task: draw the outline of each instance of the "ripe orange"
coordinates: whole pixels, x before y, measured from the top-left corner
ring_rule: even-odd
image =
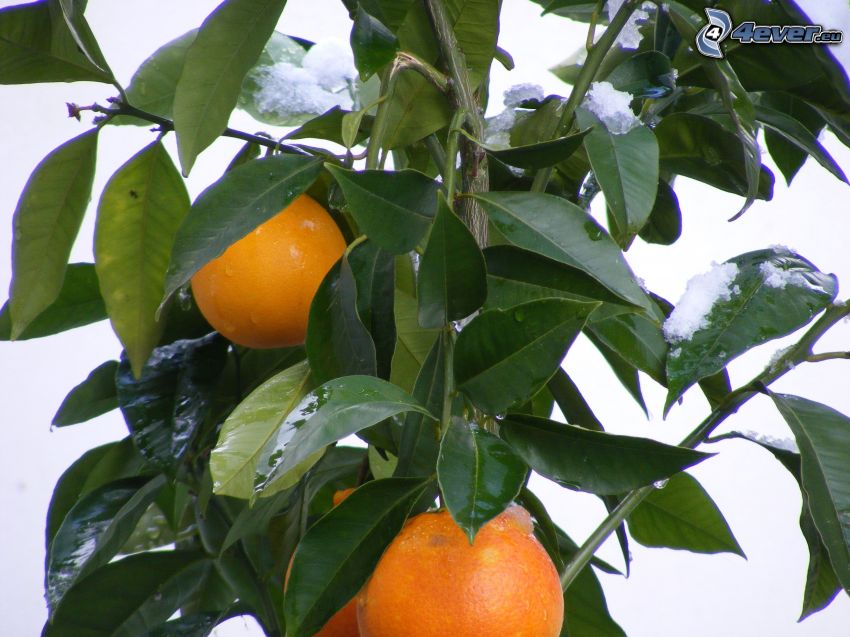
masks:
[[[252,348],[272,348],[296,345],[304,342],[310,304],[323,278],[343,253],[346,246],[344,238],[328,212],[308,195],[301,195],[279,213],[233,244],[219,257],[208,263],[192,277],[192,290],[201,313],[216,330],[235,343]]]
[[[523,507],[513,506],[481,528],[472,545],[447,511],[420,514],[410,520],[385,552],[370,579],[358,597],[358,620],[361,637],[558,637],[563,621],[563,598],[558,574],[546,551],[533,535],[533,525],[529,514]]]
[[[357,623],[357,607],[356,598],[352,598],[347,604],[328,620],[328,622],[312,637],[359,637],[359,633]],[[349,488],[337,491],[332,495],[333,505],[336,506],[353,492],[354,488]],[[292,564],[291,558],[285,577],[287,583]]]

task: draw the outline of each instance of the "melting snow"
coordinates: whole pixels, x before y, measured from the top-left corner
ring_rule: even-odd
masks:
[[[543,88],[535,84],[525,83],[512,86],[504,93],[503,102],[506,107],[500,114],[486,120],[485,143],[500,148],[510,148],[510,132],[517,119],[517,108],[522,102],[533,99],[542,100],[544,96]]]
[[[735,294],[741,291],[732,283],[740,270],[735,263],[714,264],[709,272],[695,276],[689,281],[685,292],[668,319],[664,323],[663,330],[665,338],[670,344],[690,339],[695,332],[708,326],[708,317],[715,304],[720,300],[727,301]]]
[[[649,13],[641,7],[633,12],[618,36],[617,42],[623,49],[637,49],[640,45],[643,36],[639,29],[643,21],[649,19]],[[623,4],[625,0],[608,0],[607,5],[607,10],[609,21],[612,20]],[[644,6],[650,3],[644,3]]]
[[[517,107],[523,102],[529,100],[542,100],[544,96],[544,91],[541,85],[527,83],[511,86],[504,94],[503,103],[508,107]]]
[[[585,108],[595,114],[612,134],[623,134],[640,125],[640,121],[633,113],[630,106],[633,97],[630,93],[616,90],[611,83],[602,81],[592,83],[583,104]]]
[[[808,283],[805,277],[801,273],[790,270],[785,270],[768,261],[760,264],[759,268],[764,278],[764,283],[769,287],[783,289],[789,284],[793,286],[802,287],[808,287]]]
[[[781,438],[767,435],[751,430],[741,432],[745,437],[768,446],[779,449],[795,453],[799,453],[799,449],[795,440],[788,438]]]

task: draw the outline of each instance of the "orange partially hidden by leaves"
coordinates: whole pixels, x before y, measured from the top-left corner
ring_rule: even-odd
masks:
[[[230,246],[221,256],[206,264],[192,279],[192,290],[201,313],[216,330],[237,344],[253,348],[275,348],[300,344],[305,340],[310,304],[323,278],[343,253],[346,246],[343,236],[328,212],[308,195],[301,195],[279,213]]]
[[[347,604],[328,620],[328,622],[312,637],[359,637],[359,632],[357,622],[357,605],[356,598],[352,598]],[[333,505],[336,506],[351,494],[355,490],[352,488],[340,490],[335,492],[332,497]],[[288,582],[293,560],[291,558],[284,581]]]
[[[513,506],[481,528],[472,545],[447,511],[420,514],[410,520],[384,553],[371,578],[358,597],[358,619],[361,637],[556,637],[560,634],[563,618],[563,599],[558,574],[547,553],[534,536],[531,517],[523,507]]]

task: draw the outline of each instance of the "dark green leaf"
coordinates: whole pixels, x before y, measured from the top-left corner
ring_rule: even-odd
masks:
[[[709,495],[696,479],[683,471],[672,477],[662,488],[653,490],[628,517],[629,532],[634,539],[645,546],[680,549],[698,553],[714,553],[729,552],[745,557],[743,552],[722,514]]]
[[[381,247],[395,254],[408,252],[416,247],[428,231],[437,212],[437,193],[440,187],[435,181],[414,170],[392,171],[378,171],[370,170],[358,172],[347,170],[328,164],[327,168],[339,183],[345,196],[348,208],[363,233]]]
[[[68,592],[62,605],[51,622],[45,625],[42,637],[101,637],[105,635],[140,635],[163,623],[188,601],[204,580],[210,565],[201,553],[170,551],[137,554],[106,565],[82,581]]]
[[[557,528],[544,505],[537,496],[526,487],[523,487],[516,501],[527,510],[533,518],[535,526],[535,534],[548,553],[559,573],[563,571],[564,565],[559,546]]]
[[[184,67],[175,89],[174,106],[174,123],[183,175],[188,175],[198,155],[222,133],[237,102],[244,77],[256,62],[266,42],[271,36],[287,0],[226,0],[207,17],[186,53]]]
[[[208,637],[217,624],[222,620],[222,613],[198,613],[180,617],[164,623],[145,634],[145,637]]]
[[[669,183],[660,179],[654,205],[647,222],[639,232],[639,236],[646,242],[662,245],[671,245],[677,241],[681,235],[682,229],[682,217],[677,195]]]
[[[542,299],[513,307],[508,310],[489,310],[480,314],[470,322],[458,337],[454,361],[454,370],[457,386],[481,409],[491,414],[502,414],[510,407],[521,404],[533,396],[557,370],[567,350],[587,320],[588,315],[599,305],[560,299]]]
[[[488,154],[509,165],[525,169],[539,169],[553,166],[570,157],[581,145],[590,129],[585,130],[553,140],[498,150],[488,148]]]
[[[176,467],[190,448],[196,433],[209,415],[218,380],[225,363],[227,344],[217,333],[201,339],[181,341],[155,349],[138,380],[131,372],[129,362],[122,356],[116,379],[119,405],[135,443],[144,457],[159,467],[170,470]]]
[[[224,253],[228,247],[280,212],[305,191],[315,180],[321,170],[321,161],[309,157],[286,155],[278,155],[249,162],[231,171],[204,191],[194,202],[176,236],[165,286],[166,297],[170,296],[208,262]]]
[[[116,171],[104,188],[98,208],[94,248],[96,269],[106,307],[114,330],[123,344],[135,374],[140,375],[145,362],[162,335],[164,320],[156,319],[156,312],[162,298],[172,245],[181,222],[189,210],[190,202],[186,187],[163,145],[158,140],[142,150]]]
[[[84,381],[71,390],[62,403],[52,420],[52,425],[59,427],[82,423],[115,409],[118,405],[115,383],[115,377],[118,366],[118,361],[107,361],[93,370]]]
[[[505,442],[496,436],[461,418],[454,417],[443,436],[437,467],[437,475],[445,505],[454,520],[465,532],[471,544],[478,531],[489,521],[501,513],[517,496],[524,483],[528,470],[524,463]]]
[[[606,361],[613,372],[622,385],[628,392],[648,417],[648,410],[642,393],[640,379],[637,368],[624,359],[622,356],[603,343],[592,331],[586,329],[585,334],[597,349]]]
[[[652,130],[642,125],[622,134],[611,133],[591,112],[579,109],[576,114],[579,125],[584,128],[593,127],[583,142],[595,177],[605,196],[605,200],[613,222],[610,233],[621,246],[627,247],[646,223],[652,211],[657,192],[658,170],[658,144]]]
[[[528,464],[532,469],[565,487],[600,494],[620,494],[668,478],[682,470],[706,459],[712,455],[680,447],[672,446],[648,439],[597,432],[540,418],[510,414],[501,424],[501,435]]]
[[[593,569],[588,565],[578,575],[564,595],[564,623],[560,637],[626,637],[626,633],[622,629],[610,615],[603,590]]]
[[[568,423],[592,430],[603,431],[604,429],[601,423],[592,411],[590,407],[571,378],[563,369],[559,368],[553,377],[548,381],[547,385],[560,409]]]
[[[253,495],[253,480],[257,461],[265,445],[290,411],[296,406],[310,388],[312,383],[309,366],[305,360],[272,377],[257,388],[234,409],[222,426],[218,441],[210,456],[210,468],[213,480],[213,489],[216,494],[248,499]]]
[[[108,563],[120,549],[132,533],[136,525],[165,482],[164,475],[153,478],[128,478],[109,483],[89,493],[76,503],[66,516],[52,541],[46,563],[46,596],[51,615],[54,616],[62,600],[71,587],[85,575]]]
[[[440,330],[422,328],[418,323],[418,309],[416,300],[414,296],[399,288],[395,291],[394,310],[396,321],[397,342],[392,361],[391,382],[407,390],[411,391],[421,368]]]
[[[327,446],[343,438],[401,413],[415,411],[431,416],[417,401],[395,385],[371,376],[349,376],[330,381],[308,394],[288,416],[264,448],[258,460],[254,483],[255,494],[262,494],[280,483],[286,484],[295,475],[303,475],[323,454]]]
[[[67,266],[62,287],[56,300],[30,323],[18,337],[18,341],[48,336],[106,319],[106,310],[100,291],[94,264],[84,263],[74,263]],[[0,311],[0,341],[8,341],[11,337],[11,315],[8,301]]]
[[[678,332],[677,315],[675,311],[664,328],[673,348],[667,359],[668,396],[665,411],[696,381],[721,370],[734,358],[757,345],[790,333],[806,324],[835,298],[837,287],[835,276],[822,274],[813,264],[784,248],[749,252],[729,260],[727,268],[735,275],[728,284],[728,297],[717,299],[704,321],[704,325],[689,334]]]
[[[843,414],[825,405],[799,397],[785,394],[771,394],[775,404],[791,429],[800,450],[801,466],[801,483],[814,524],[822,539],[839,582],[846,592],[850,593],[850,481],[847,470],[850,459],[850,420]]]
[[[816,139],[826,126],[826,121],[813,106],[787,93],[762,93],[758,99],[758,107],[766,106],[782,113],[796,121],[798,125],[802,125],[808,133]],[[771,129],[765,129],[765,141],[768,151],[789,185],[801,168],[810,154]]]
[[[394,34],[378,20],[365,11],[362,6],[358,6],[350,38],[355,64],[364,81],[391,61],[394,57],[399,47],[398,41]]]
[[[73,41],[77,44],[78,50],[83,54],[93,67],[102,72],[113,83],[117,82],[112,74],[96,40],[84,16],[86,1],[80,2],[73,0],[58,0],[59,10]],[[50,4],[52,22],[54,26],[58,27],[59,20],[57,15],[56,2]]]
[[[633,304],[648,308],[648,300],[636,281],[632,272],[619,249],[603,229],[584,211],[570,202],[556,196],[539,193],[524,193],[492,192],[476,195],[498,231],[515,245],[584,271],[621,298]]]
[[[418,270],[419,325],[428,328],[438,328],[466,317],[482,306],[487,294],[486,268],[483,256],[471,232],[449,207],[445,199],[441,194],[437,214]]]
[[[597,320],[593,316],[585,328],[595,336],[594,342],[599,341],[619,356],[630,365],[646,373],[652,378],[663,385],[666,381],[665,365],[668,347],[659,324],[635,313],[624,313]]]
[[[323,139],[344,145],[345,141],[342,135],[342,129],[344,118],[351,115],[351,111],[343,110],[338,105],[324,113],[306,122],[301,126],[286,135],[283,139]],[[370,130],[373,117],[365,114],[360,118],[360,124],[354,139],[355,144],[363,141]]]
[[[93,81],[109,83],[111,79],[109,72],[94,65],[80,49],[62,16],[51,15],[54,10],[46,0],[38,2],[5,7],[0,12],[0,84],[15,84],[49,82]],[[80,25],[84,26],[84,18],[79,14]],[[86,24],[86,35],[91,35]]]
[[[604,79],[613,85],[616,90],[628,92],[635,98],[651,98],[655,99],[669,95],[675,86],[675,74],[670,59],[659,51],[638,52],[615,67]]]
[[[295,554],[284,601],[287,629],[295,637],[308,637],[315,634],[332,615],[346,604],[362,587],[385,549],[401,529],[413,505],[428,485],[428,481],[411,478],[388,478],[363,485],[311,527],[299,544]]]
[[[12,248],[12,263],[13,275],[10,287],[11,338],[15,339],[23,333],[26,327],[57,299],[63,286],[68,259],[90,198],[96,160],[98,129],[93,129],[69,141],[55,149],[35,168],[20,197],[13,217],[14,237]]]

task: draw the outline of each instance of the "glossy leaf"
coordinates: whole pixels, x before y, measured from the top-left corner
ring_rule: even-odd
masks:
[[[647,51],[637,53],[618,65],[604,79],[608,82],[617,90],[630,93],[634,98],[660,98],[670,94],[675,86],[675,74],[670,59],[660,51]]]
[[[411,392],[413,385],[426,358],[440,330],[422,328],[418,323],[418,309],[415,297],[396,289],[394,306],[396,322],[397,340],[392,362],[391,382]]]
[[[395,257],[372,242],[365,241],[349,251],[347,258],[356,282],[357,292],[357,312],[362,322],[369,332],[375,345],[377,369],[377,376],[389,380],[391,373],[391,363],[397,338],[394,313],[395,275]]]
[[[757,108],[765,106],[781,113],[796,122],[794,126],[802,126],[808,134],[817,138],[826,126],[826,120],[813,106],[787,93],[771,92],[761,94],[758,99]],[[787,138],[768,128],[765,132],[765,144],[772,158],[782,173],[789,185],[802,167],[809,155],[808,151],[801,149],[799,144],[790,142]]]
[[[561,634],[562,637],[626,637],[626,634],[616,621],[611,617],[603,589],[594,571],[590,566],[586,566],[579,574],[564,594],[564,623]]]
[[[667,445],[653,440],[593,431],[540,418],[511,414],[501,422],[501,435],[533,470],[565,487],[602,495],[623,493],[668,478],[682,470],[706,459],[712,455],[680,447]]]
[[[646,224],[653,209],[657,191],[659,149],[655,136],[649,128],[642,125],[622,134],[613,134],[589,111],[580,108],[576,114],[579,125],[584,128],[593,128],[583,141],[594,175],[604,194],[607,207],[613,222],[610,233],[621,246],[627,247],[635,236]]]
[[[490,414],[504,413],[509,407],[520,405],[534,395],[557,370],[567,350],[587,320],[588,316],[599,305],[559,299],[542,299],[513,307],[507,310],[488,310],[475,317],[461,333],[457,341],[454,360],[454,373],[458,389],[465,393],[476,406]]]
[[[133,75],[126,90],[126,99],[129,104],[146,112],[170,119],[173,115],[173,110],[175,91],[183,69],[187,52],[197,35],[198,29],[193,29],[158,48],[154,53],[143,62]],[[112,124],[150,125],[148,121],[127,116],[121,116],[108,120]]]
[[[299,127],[287,134],[283,139],[322,139],[345,145],[346,141],[343,137],[342,132],[343,120],[355,114],[336,106],[324,113],[309,120]],[[362,142],[368,134],[374,117],[363,114],[359,121],[359,125],[353,140],[355,144]]]
[[[428,232],[437,210],[437,193],[440,187],[435,181],[414,170],[390,171],[351,171],[328,164],[327,168],[340,185],[345,196],[348,208],[363,233],[382,248],[396,254],[408,252],[416,247]]]
[[[505,442],[496,436],[461,418],[454,417],[443,436],[437,467],[437,475],[445,505],[455,522],[464,530],[471,544],[479,530],[489,521],[504,511],[518,495],[525,481],[528,469],[524,463]]]
[[[222,620],[222,613],[195,613],[197,614],[186,615],[169,621],[157,627],[145,634],[145,637],[208,637],[217,624]]]
[[[62,289],[67,262],[90,198],[96,160],[98,129],[93,129],[69,141],[55,149],[36,167],[23,190],[13,216],[14,237],[12,245],[12,281],[10,286],[11,338],[15,339],[23,333],[27,326],[57,299]]]
[[[148,357],[161,336],[164,323],[155,316],[163,294],[166,273],[176,233],[190,206],[189,197],[184,183],[163,145],[157,141],[141,151],[121,167],[110,179],[104,189],[98,208],[94,247],[95,263],[101,290],[113,328],[124,346],[135,374],[139,375]]]
[[[555,165],[567,159],[581,147],[582,142],[590,131],[590,128],[585,130],[550,141],[546,141],[503,149],[493,149],[487,148],[488,154],[507,164],[521,168],[537,170]]]
[[[597,320],[593,316],[586,329],[593,333],[596,339],[618,355],[630,365],[646,373],[652,378],[663,385],[666,379],[665,366],[668,348],[659,324],[637,313],[623,313]]]
[[[183,69],[175,89],[174,106],[174,125],[177,136],[180,161],[184,175],[188,175],[198,155],[218,137],[226,127],[231,113],[236,105],[245,75],[256,62],[266,43],[272,34],[287,0],[226,0],[207,17],[187,51]]]
[[[143,456],[158,467],[172,471],[180,462],[189,449],[196,433],[209,415],[220,375],[225,363],[227,342],[216,334],[201,339],[180,341],[155,349],[138,380],[132,373],[127,359],[123,356],[116,377],[119,405],[134,441]]]
[[[662,245],[671,245],[677,241],[681,235],[682,229],[682,216],[677,195],[669,183],[660,179],[654,205],[647,222],[639,232],[639,236],[646,242]]]
[[[89,81],[110,83],[111,79],[109,72],[93,64],[82,51],[64,19],[53,12],[57,10],[46,0],[38,2],[8,6],[0,10],[0,84],[22,84],[27,83]],[[88,26],[84,24],[84,19],[81,14],[78,18],[89,36]]]
[[[117,394],[115,384],[115,377],[118,366],[118,361],[107,361],[93,370],[84,381],[71,390],[64,400],[54,416],[51,425],[58,427],[66,426],[84,422],[113,410],[118,406]]]
[[[365,80],[390,62],[394,57],[399,47],[398,41],[394,34],[378,20],[364,10],[362,6],[358,5],[350,38],[355,64],[362,79]]]
[[[187,282],[206,263],[219,256],[231,245],[280,212],[306,190],[321,172],[321,162],[313,158],[289,155],[276,155],[249,162],[229,172],[199,195],[179,230],[175,239],[165,286],[166,298]]]
[[[203,582],[211,563],[198,553],[179,551],[138,553],[98,569],[96,576],[86,578],[68,592],[62,605],[52,620],[44,626],[43,637],[100,637],[105,634],[114,635],[134,635],[143,634],[164,622],[188,601]],[[105,599],[111,600],[108,604],[104,604]]]
[[[417,287],[419,306],[419,325],[428,328],[439,328],[468,316],[483,305],[487,294],[486,268],[483,256],[474,237],[469,229],[450,209],[444,197],[440,195],[438,209],[418,270]]]
[[[603,343],[592,331],[586,329],[585,334],[600,353],[607,363],[621,384],[627,391],[648,417],[648,410],[643,396],[639,374],[637,368],[624,359],[622,356]]]
[[[390,478],[371,482],[362,486],[312,526],[299,544],[295,553],[284,602],[287,630],[295,637],[308,637],[316,633],[334,613],[345,605],[360,589],[377,563],[385,549],[401,529],[413,505],[428,485],[428,481],[411,478]]]
[[[729,552],[745,557],[743,552],[722,514],[709,495],[696,479],[687,473],[683,472],[674,476],[661,488],[653,490],[628,517],[629,530],[633,539],[645,546],[680,549],[698,553],[714,553]]]
[[[48,336],[106,319],[106,309],[101,295],[94,264],[86,263],[74,263],[67,266],[62,287],[56,300],[35,318],[18,337],[18,341]],[[0,341],[10,341],[12,325],[10,308],[8,301],[0,311]]]
[[[595,415],[575,384],[568,374],[560,367],[546,385],[547,386],[568,423],[592,430],[603,431],[604,427]]]
[[[296,406],[311,387],[310,367],[306,361],[302,361],[266,381],[245,398],[233,411],[222,426],[217,443],[210,456],[210,469],[213,480],[213,489],[216,494],[248,499],[253,495],[253,481],[257,461],[265,445],[292,409]]]
[[[110,483],[93,491],[76,503],[66,516],[52,541],[46,564],[46,597],[52,616],[56,611],[67,592],[81,577],[108,563],[120,549],[132,533],[138,522],[165,482],[164,475],[153,478],[128,478]]]
[[[288,416],[263,449],[258,460],[254,483],[254,494],[271,495],[274,491],[291,485],[320,458],[328,445],[391,417],[405,412],[416,411],[431,417],[427,410],[400,388],[378,378],[367,376],[350,376],[331,380],[308,394]]]
[[[843,414],[825,405],[799,397],[785,394],[771,394],[775,404],[791,429],[800,450],[801,466],[801,483],[814,524],[823,541],[838,580],[845,591],[850,592],[850,502],[850,480],[846,469],[850,458],[850,420]]]
[[[737,275],[730,284],[730,299],[716,302],[707,317],[707,327],[696,330],[688,339],[671,344],[673,349],[667,360],[668,395],[666,410],[696,381],[720,371],[734,358],[757,345],[790,333],[806,324],[835,298],[837,287],[835,276],[822,274],[813,264],[784,248],[748,252],[728,261],[738,267]]]
[[[502,235],[515,245],[583,271],[621,298],[633,304],[648,307],[646,296],[637,283],[620,250],[603,229],[583,210],[562,198],[540,193],[524,193],[492,192],[474,196],[479,200],[490,219]]]

